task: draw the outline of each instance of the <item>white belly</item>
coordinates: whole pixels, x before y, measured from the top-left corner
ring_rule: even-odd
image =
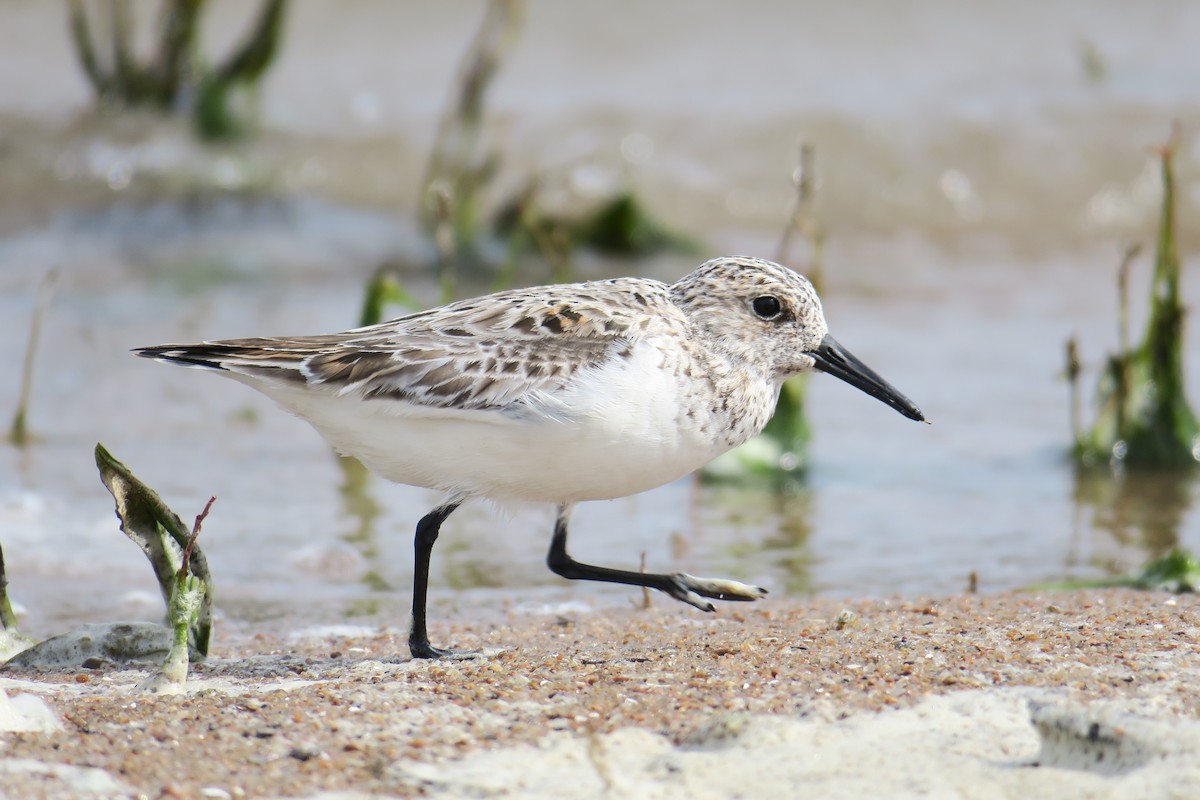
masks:
[[[257,386],[284,406],[311,422],[338,451],[358,458],[383,477],[401,483],[508,500],[571,502],[622,497],[654,488],[696,470],[732,446],[714,433],[706,404],[690,419],[681,407],[686,397],[673,370],[662,369],[663,353],[650,344],[638,346],[630,358],[590,372],[547,401],[551,414],[519,417],[496,411],[467,411],[421,407],[391,400],[362,400],[283,385]]]

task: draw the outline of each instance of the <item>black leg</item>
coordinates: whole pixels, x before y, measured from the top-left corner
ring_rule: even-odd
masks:
[[[716,610],[713,604],[700,598],[704,597],[730,601],[750,601],[759,599],[768,593],[765,589],[725,579],[700,578],[683,573],[667,574],[641,573],[583,564],[570,557],[566,550],[570,506],[559,506],[552,542],[547,557],[547,564],[553,572],[567,579],[607,582],[657,589],[680,601],[709,612]]]
[[[454,500],[433,510],[418,522],[415,534],[415,565],[412,602],[412,621],[409,639],[409,648],[413,658],[439,658],[460,655],[453,651],[436,649],[430,644],[427,631],[426,616],[430,559],[433,546],[438,537],[441,525],[460,504],[462,500]]]

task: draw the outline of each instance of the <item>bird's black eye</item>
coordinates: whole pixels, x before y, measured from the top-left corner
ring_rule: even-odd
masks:
[[[752,308],[755,314],[764,319],[769,320],[777,318],[782,311],[782,307],[779,299],[773,296],[761,296],[756,298],[752,302]]]

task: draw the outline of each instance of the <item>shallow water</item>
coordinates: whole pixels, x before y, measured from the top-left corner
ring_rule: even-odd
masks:
[[[878,595],[959,591],[975,571],[983,591],[1124,571],[1176,544],[1200,550],[1194,483],[1183,479],[1078,480],[1064,455],[1069,437],[1062,341],[1077,332],[1091,366],[1116,342],[1114,277],[1120,244],[1149,238],[1158,195],[1146,148],[1162,141],[1172,117],[1185,121],[1179,166],[1184,243],[1194,262],[1197,142],[1200,70],[1181,31],[1196,29],[1200,7],[1164,2],[1148,12],[1112,2],[983,9],[933,2],[838,7],[762,2],[736,14],[717,4],[531,4],[522,40],[497,81],[491,137],[505,154],[498,195],[535,167],[577,188],[630,180],[672,225],[704,237],[704,256],[735,251],[772,255],[791,193],[788,178],[799,134],[818,147],[820,215],[829,232],[824,299],[834,335],[924,408],[933,425],[916,425],[837,381],[814,378],[809,413],[816,430],[809,482],[786,497],[681,481],[637,497],[582,506],[573,533],[573,555],[607,564],[669,569],[742,578],[786,594]],[[318,616],[405,607],[411,573],[411,528],[437,497],[345,471],[314,432],[240,385],[131,358],[128,348],[165,341],[338,330],[355,324],[364,276],[388,257],[416,264],[429,255],[408,222],[430,133],[478,8],[462,3],[419,8],[368,1],[333,19],[323,3],[298,3],[285,56],[261,98],[268,134],[255,146],[199,151],[174,127],[90,118],[83,85],[61,52],[61,19],[44,4],[0,2],[0,180],[21,190],[0,200],[0,354],[12,377],[0,382],[0,410],[13,409],[33,295],[48,267],[62,272],[39,352],[31,424],[39,440],[25,451],[0,446],[0,534],[13,591],[36,631],[73,621],[157,614],[159,599],[141,555],[120,535],[90,454],[100,440],[187,518],[218,495],[202,539],[227,615],[276,619],[294,587]],[[434,555],[434,592],[446,602],[495,604],[638,599],[624,588],[566,585],[544,568],[550,510],[475,506],[454,515]],[[634,272],[670,280],[690,270],[693,257],[617,263],[580,256],[581,277]],[[1081,63],[1087,46],[1099,53],[1107,74],[1090,82]],[[213,41],[237,21],[236,6],[222,5]],[[1196,325],[1188,331],[1190,375],[1200,369]],[[43,77],[35,94],[13,76],[37,68]],[[411,288],[428,299],[435,293],[427,276],[414,274]],[[1133,279],[1139,297],[1150,269],[1144,258]]]

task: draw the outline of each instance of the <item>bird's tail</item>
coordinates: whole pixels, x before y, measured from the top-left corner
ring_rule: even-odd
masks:
[[[228,346],[216,343],[186,344],[169,344],[138,348],[131,350],[136,356],[188,367],[226,370],[225,362],[237,355]]]
[[[230,375],[237,375],[274,381],[307,382],[303,364],[313,351],[313,344],[303,339],[241,339],[187,344],[167,344],[133,349],[133,353],[141,357],[182,366],[220,371]]]

